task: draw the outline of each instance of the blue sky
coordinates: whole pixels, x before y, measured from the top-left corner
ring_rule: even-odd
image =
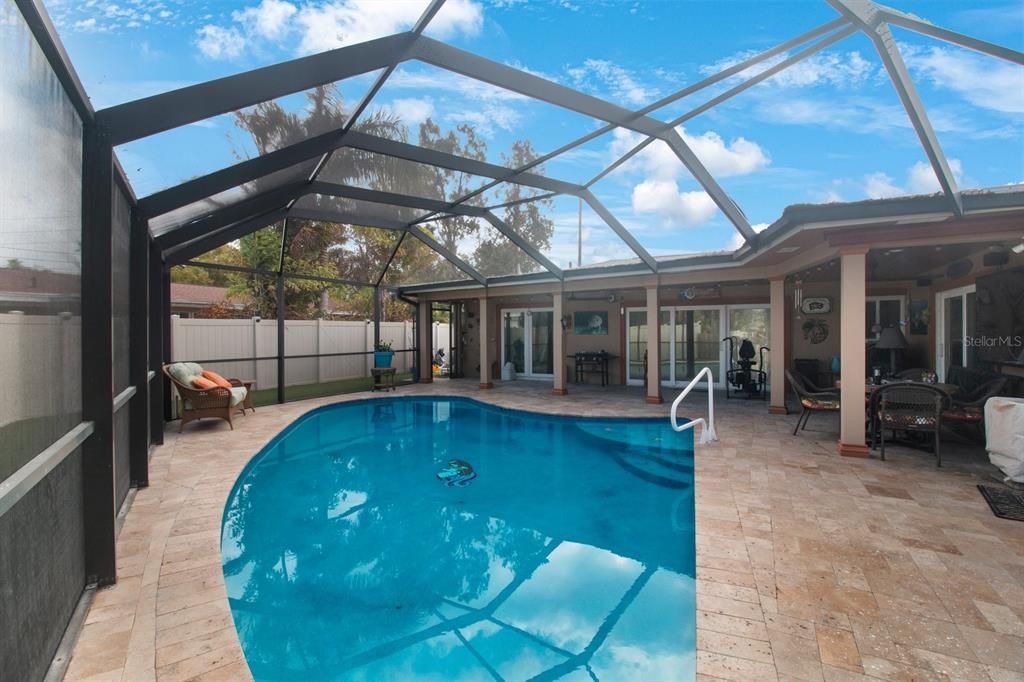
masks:
[[[855,200],[937,191],[938,184],[869,40],[857,34],[686,123],[679,131],[755,225],[771,223],[789,204]],[[823,0],[792,2],[610,2],[450,0],[427,31],[432,37],[635,109],[837,16]],[[425,3],[363,0],[254,0],[235,2],[155,0],[50,1],[46,3],[96,108],[410,28]],[[963,188],[1024,183],[1024,68],[894,28],[944,150]],[[420,64],[406,63],[392,76],[373,104],[400,114],[413,128],[428,114],[445,128],[471,122],[488,143],[488,159],[499,164],[515,139],[529,138],[538,151],[549,151],[594,129],[600,122]],[[673,155],[659,143],[593,187],[594,192],[655,255],[736,248],[736,232]],[[229,164],[253,151],[227,115],[123,146],[117,152],[141,196]],[[951,29],[1024,51],[1024,3],[895,2],[891,5]],[[545,166],[547,175],[579,183],[590,179],[639,139],[627,131],[614,131]],[[629,256],[628,250],[590,210],[584,212],[586,263]],[[555,203],[556,234],[549,255],[563,265],[575,258],[577,200],[565,197]],[[732,80],[655,112],[655,116],[669,121],[740,81]],[[346,103],[356,103],[373,78],[367,75],[338,84]],[[301,107],[301,97],[289,97],[284,106]]]

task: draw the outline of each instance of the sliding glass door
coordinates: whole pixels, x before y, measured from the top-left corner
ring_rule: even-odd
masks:
[[[660,339],[660,376],[662,384],[670,386],[683,386],[705,367],[710,367],[716,381],[720,381],[722,323],[724,319],[723,308],[666,308],[659,311]],[[643,383],[644,356],[647,350],[647,312],[643,309],[629,309],[627,313],[627,359],[629,369],[627,383],[638,385]]]
[[[968,342],[975,332],[976,289],[974,285],[939,293],[936,297],[936,308],[938,315],[936,341],[936,370],[940,380],[945,380],[949,368],[954,366],[975,367],[975,347]]]
[[[757,305],[706,307],[665,307],[659,312],[661,380],[662,384],[675,387],[683,387],[706,367],[710,369],[718,385],[722,387],[728,358],[727,349],[721,340],[726,336],[735,336],[738,342],[748,338],[756,349],[769,345],[769,308]],[[644,380],[643,367],[647,344],[647,311],[643,309],[628,309],[627,314],[626,350],[628,367],[627,384],[640,385]]]
[[[508,362],[512,362],[518,375],[528,378],[552,378],[554,365],[553,350],[553,309],[511,309],[502,311],[502,366]]]

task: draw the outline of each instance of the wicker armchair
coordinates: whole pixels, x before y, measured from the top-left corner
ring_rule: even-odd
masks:
[[[811,412],[840,412],[840,397],[838,391],[811,391],[805,378],[786,369],[785,374],[797,396],[800,402],[802,409],[793,432],[795,436],[800,429],[805,429]]]
[[[940,439],[941,423],[943,410],[949,406],[949,397],[941,390],[929,384],[900,383],[883,386],[877,390],[878,420],[881,459],[885,461],[886,430],[931,433],[934,439],[934,450],[937,466],[941,466]]]
[[[248,403],[247,398],[252,386],[252,382],[244,382],[238,379],[228,379],[233,388],[229,389],[218,387],[207,389],[198,389],[180,378],[181,372],[174,372],[170,369],[175,365],[193,366],[199,369],[189,374],[200,374],[202,370],[200,366],[193,363],[173,363],[163,365],[162,369],[165,375],[173,384],[182,400],[182,408],[179,432],[183,430],[184,425],[194,420],[199,420],[204,417],[211,417],[225,419],[233,431],[232,414],[239,409],[244,414]]]

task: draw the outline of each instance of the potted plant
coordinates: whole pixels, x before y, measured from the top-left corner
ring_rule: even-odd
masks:
[[[374,364],[375,368],[391,368],[394,354],[390,343],[386,341],[378,341],[375,346],[374,359]]]

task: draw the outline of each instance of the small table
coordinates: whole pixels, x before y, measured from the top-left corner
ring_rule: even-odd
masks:
[[[585,383],[586,373],[591,372],[598,372],[601,378],[601,385],[604,386],[610,384],[610,380],[609,361],[618,357],[606,352],[578,352],[577,354],[566,356],[575,360],[575,379],[576,383]]]
[[[246,409],[250,409],[255,413],[255,409],[252,400],[253,390],[256,384],[256,380],[242,380],[241,383],[246,389],[246,395],[242,403],[243,411],[243,415]]]
[[[396,372],[396,368],[392,367],[390,368],[371,368],[371,374],[375,382],[370,391],[384,390],[384,391],[397,389],[394,382]]]

